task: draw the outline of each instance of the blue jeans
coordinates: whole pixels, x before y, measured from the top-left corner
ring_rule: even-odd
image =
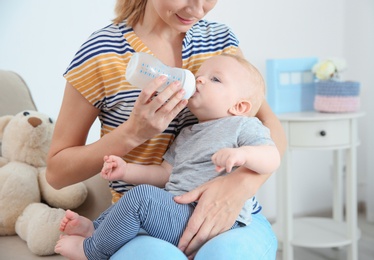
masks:
[[[219,235],[207,242],[197,253],[195,260],[211,260],[209,259],[222,260],[233,259],[238,260],[242,259],[248,260],[252,259],[257,260],[272,260],[276,259],[277,241],[270,224],[264,216],[259,213],[252,215],[251,225],[230,230]],[[187,260],[186,256],[175,246],[165,241],[151,237],[145,234],[140,234],[117,251],[111,258],[111,260],[133,259],[134,260],[155,260],[159,259],[166,260]]]

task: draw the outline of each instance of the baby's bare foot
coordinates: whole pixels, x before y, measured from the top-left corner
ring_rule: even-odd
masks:
[[[61,236],[55,247],[55,252],[69,259],[76,260],[87,260],[87,258],[85,255],[83,248],[83,242],[85,238],[81,236],[67,235],[63,235],[65,236]]]
[[[85,238],[91,236],[94,231],[94,227],[92,221],[70,210],[66,210],[66,211],[65,215],[60,224],[60,231],[61,231],[68,235],[76,235],[81,236]]]

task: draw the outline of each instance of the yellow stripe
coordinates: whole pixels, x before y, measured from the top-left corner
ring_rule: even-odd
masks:
[[[149,165],[150,164],[161,164],[162,160],[162,157],[174,139],[173,135],[165,133],[162,133],[149,140],[137,147],[132,150],[122,158],[127,162],[145,164]],[[114,129],[113,127],[104,126],[102,130],[102,135],[108,133]]]
[[[132,31],[131,31],[127,33],[123,36],[127,39],[127,41],[133,49],[137,52],[142,52],[151,53],[150,49],[145,45],[144,44],[138,36]]]
[[[116,94],[121,88],[126,87],[129,89],[137,89],[126,82],[125,73],[126,69],[125,60],[128,60],[131,56],[131,54],[121,55],[110,53],[98,55],[94,58],[87,61],[84,66],[80,66],[72,70],[65,78],[80,92],[85,96],[90,103],[94,103],[102,99],[106,95]],[[106,86],[105,91],[101,90]]]
[[[127,162],[131,162],[145,164],[161,164],[163,155],[166,151],[174,138],[169,134],[161,134],[147,141],[141,145],[135,148],[130,152],[123,157]]]
[[[110,189],[110,191],[112,195],[112,204],[116,203],[122,196],[124,194],[119,193],[112,189]]]

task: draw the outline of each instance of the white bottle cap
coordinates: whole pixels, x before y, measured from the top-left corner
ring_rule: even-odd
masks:
[[[185,89],[185,94],[183,98],[184,99],[188,99],[195,93],[196,89],[196,81],[195,77],[191,71],[187,70],[185,70],[185,77],[183,85],[184,91]]]

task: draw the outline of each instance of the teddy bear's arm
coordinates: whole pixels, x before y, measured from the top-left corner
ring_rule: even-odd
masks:
[[[71,185],[59,190],[54,189],[46,180],[46,170],[45,172],[46,167],[38,167],[39,174],[38,178],[40,190],[43,200],[49,204],[50,206],[65,209],[74,209],[81,205],[85,201],[87,197],[88,191],[86,185],[82,182]]]

